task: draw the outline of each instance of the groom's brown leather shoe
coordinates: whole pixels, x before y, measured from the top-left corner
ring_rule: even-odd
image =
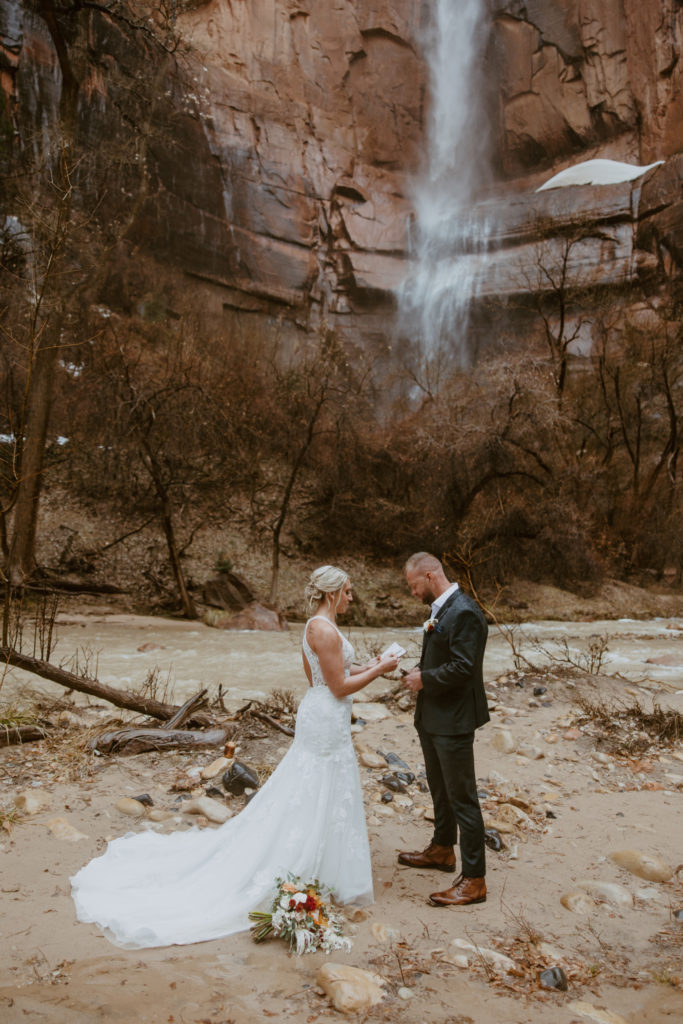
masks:
[[[405,852],[399,853],[398,858],[399,863],[416,868],[425,868],[438,870],[451,873],[456,871],[456,861],[453,847],[437,845],[432,841],[423,851],[415,852]]]
[[[448,890],[430,895],[429,899],[432,904],[438,906],[458,906],[485,902],[487,893],[485,878],[471,878],[459,876],[454,886]]]

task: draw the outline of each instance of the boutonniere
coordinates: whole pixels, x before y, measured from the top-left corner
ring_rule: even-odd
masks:
[[[429,634],[433,632],[437,629],[438,621],[435,617],[431,617],[425,621],[423,626],[425,633]]]

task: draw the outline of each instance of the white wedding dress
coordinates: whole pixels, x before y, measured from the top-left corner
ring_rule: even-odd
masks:
[[[250,928],[249,911],[269,908],[277,879],[291,873],[307,881],[315,878],[332,891],[338,903],[371,903],[373,898],[370,858],[359,773],[350,731],[352,697],[337,699],[325,684],[318,659],[306,640],[307,622],[302,645],[314,681],[299,705],[293,743],[273,774],[240,813],[217,829],[193,829],[164,835],[149,831],[127,834],[110,842],[104,854],[88,863],[71,880],[78,920],[97,923],[111,941],[128,949],[192,943],[217,938]],[[351,644],[342,636],[344,664],[347,675],[354,655]]]

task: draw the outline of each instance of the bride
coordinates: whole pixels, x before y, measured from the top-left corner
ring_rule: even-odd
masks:
[[[347,609],[353,598],[350,580],[343,570],[327,565],[314,570],[304,593],[313,613],[303,632],[303,666],[310,685],[299,706],[293,743],[273,774],[240,813],[216,830],[196,828],[163,836],[153,832],[130,833],[110,842],[104,854],[88,863],[71,880],[78,920],[97,923],[111,941],[126,948],[154,947],[210,940],[250,928],[249,912],[269,905],[275,890],[275,880],[290,873],[307,881],[316,879],[333,893],[338,903],[371,903],[373,898],[370,858],[360,781],[350,730],[352,695],[376,678],[397,668],[396,656],[378,657],[362,667],[353,664],[354,649],[337,628],[336,617]]]

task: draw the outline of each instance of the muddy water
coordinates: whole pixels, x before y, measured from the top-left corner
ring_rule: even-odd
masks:
[[[57,623],[58,644],[51,660],[67,668],[78,668],[85,674],[115,686],[139,689],[151,672],[156,674],[159,698],[179,701],[205,687],[213,694],[220,684],[229,704],[252,698],[259,699],[275,688],[290,689],[301,695],[307,686],[301,665],[301,624],[293,624],[287,633],[220,631],[200,623],[141,616],[110,614],[82,616],[62,614]],[[683,619],[576,622],[537,621],[512,628],[512,645],[538,666],[555,656],[563,658],[562,644],[566,643],[570,656],[580,661],[592,640],[604,638],[608,646],[603,658],[603,671],[663,692],[683,691]],[[354,629],[347,632],[362,660],[397,639],[408,651],[403,664],[410,665],[418,658],[421,641],[420,629]],[[485,679],[490,680],[514,667],[514,648],[496,628],[491,628],[485,663]],[[0,699],[11,699],[23,687],[61,695],[63,688],[12,669],[1,684]],[[387,682],[379,679],[371,688],[384,689]]]

